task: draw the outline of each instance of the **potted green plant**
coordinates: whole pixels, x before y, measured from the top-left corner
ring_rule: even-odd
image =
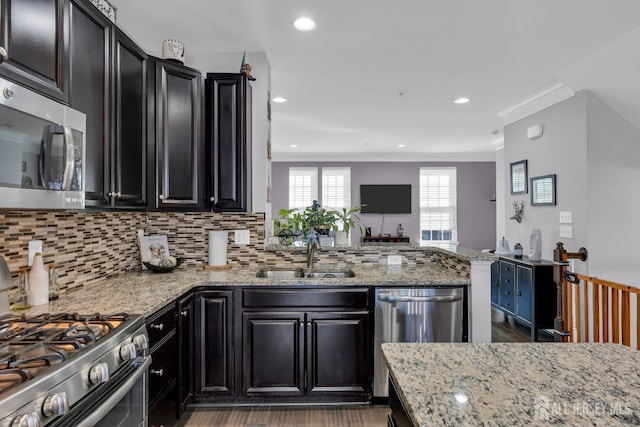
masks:
[[[312,205],[306,208],[303,214],[308,224],[308,227],[304,234],[312,227],[319,235],[328,235],[330,230],[337,231],[337,218],[335,210],[329,210],[321,207],[315,199]]]
[[[350,239],[349,232],[357,226],[360,231],[360,235],[362,235],[363,231],[360,218],[356,215],[366,204],[359,204],[348,209],[343,207],[341,210],[333,210],[337,219],[337,222],[342,224],[342,230],[335,231],[335,245],[348,246],[350,243]]]

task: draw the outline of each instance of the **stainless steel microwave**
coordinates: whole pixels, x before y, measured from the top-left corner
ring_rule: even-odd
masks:
[[[0,209],[84,209],[86,119],[84,114],[11,82],[0,78]]]

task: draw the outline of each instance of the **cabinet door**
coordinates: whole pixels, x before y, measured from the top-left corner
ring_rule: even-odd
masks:
[[[305,332],[304,313],[296,312],[244,312],[243,317],[243,390],[245,396],[274,396],[287,397],[304,395],[304,338]]]
[[[500,290],[500,297],[499,304],[501,308],[511,313],[515,313],[515,264],[500,259],[499,264],[500,274],[499,272]]]
[[[517,268],[517,301],[516,314],[518,318],[531,325],[532,321],[533,304],[532,297],[533,275],[533,269],[529,267],[518,265]]]
[[[499,262],[497,261],[491,265],[491,303],[495,305],[499,305],[500,288],[499,273]]]
[[[157,60],[156,71],[156,175],[156,195],[153,208],[187,208],[196,209],[200,208],[199,185],[201,169],[200,165],[202,137],[201,133],[201,93],[200,72],[175,64]]]
[[[206,81],[206,107],[207,127],[206,132],[208,200],[215,211],[249,211],[251,199],[251,116],[252,100],[251,86],[245,74],[226,74],[208,73]]]
[[[209,291],[197,293],[197,306],[195,334],[197,338],[196,345],[195,364],[196,374],[195,393],[199,395],[231,395],[235,393],[234,380],[234,370],[233,327],[233,294],[231,290],[224,291]]]
[[[194,363],[194,354],[195,348],[194,344],[195,332],[195,313],[194,294],[190,295],[178,301],[178,363],[179,367],[178,376],[178,399],[177,406],[179,419],[193,395]]]
[[[146,207],[146,148],[147,134],[146,130],[147,110],[147,56],[141,48],[119,30],[115,30],[113,65],[114,96],[113,100],[114,124],[112,181],[111,186],[113,193],[114,206],[121,207]]]
[[[370,353],[368,336],[369,312],[339,313],[307,313],[307,392],[308,396],[329,395],[365,395],[370,392]]]
[[[1,0],[1,9],[2,31],[0,31],[0,46],[3,50],[0,54],[0,74],[40,92],[64,102],[68,102],[68,66],[69,62],[68,51],[69,36],[67,0]]]
[[[85,190],[86,204],[90,206],[109,206],[111,201],[108,194],[110,190],[110,113],[109,109],[110,89],[110,21],[92,5],[78,0],[71,0],[70,13],[71,34],[70,49],[71,73],[69,96],[70,106],[86,114],[86,145]]]

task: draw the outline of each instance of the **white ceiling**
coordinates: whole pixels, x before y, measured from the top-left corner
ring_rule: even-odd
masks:
[[[290,102],[272,105],[272,148],[275,158],[327,159],[350,152],[350,159],[494,159],[494,141],[502,135],[502,121],[496,113],[560,81],[574,90],[591,89],[632,121],[640,115],[640,68],[638,59],[640,32],[640,0],[333,0],[109,0],[118,10],[118,24],[147,50],[156,51],[162,40],[170,37],[184,42],[188,51],[228,52],[233,51],[266,52],[272,67],[271,96],[284,96]],[[292,21],[303,14],[312,17],[318,24],[317,30],[304,34],[293,29]],[[473,100],[467,105],[454,105],[452,101],[463,94]]]

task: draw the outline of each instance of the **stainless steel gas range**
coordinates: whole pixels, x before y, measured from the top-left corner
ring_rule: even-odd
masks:
[[[148,354],[148,337],[143,317],[124,314],[107,315],[46,314],[33,317],[12,317],[0,319],[0,427],[29,426],[144,426],[147,422],[147,375],[151,358]]]

